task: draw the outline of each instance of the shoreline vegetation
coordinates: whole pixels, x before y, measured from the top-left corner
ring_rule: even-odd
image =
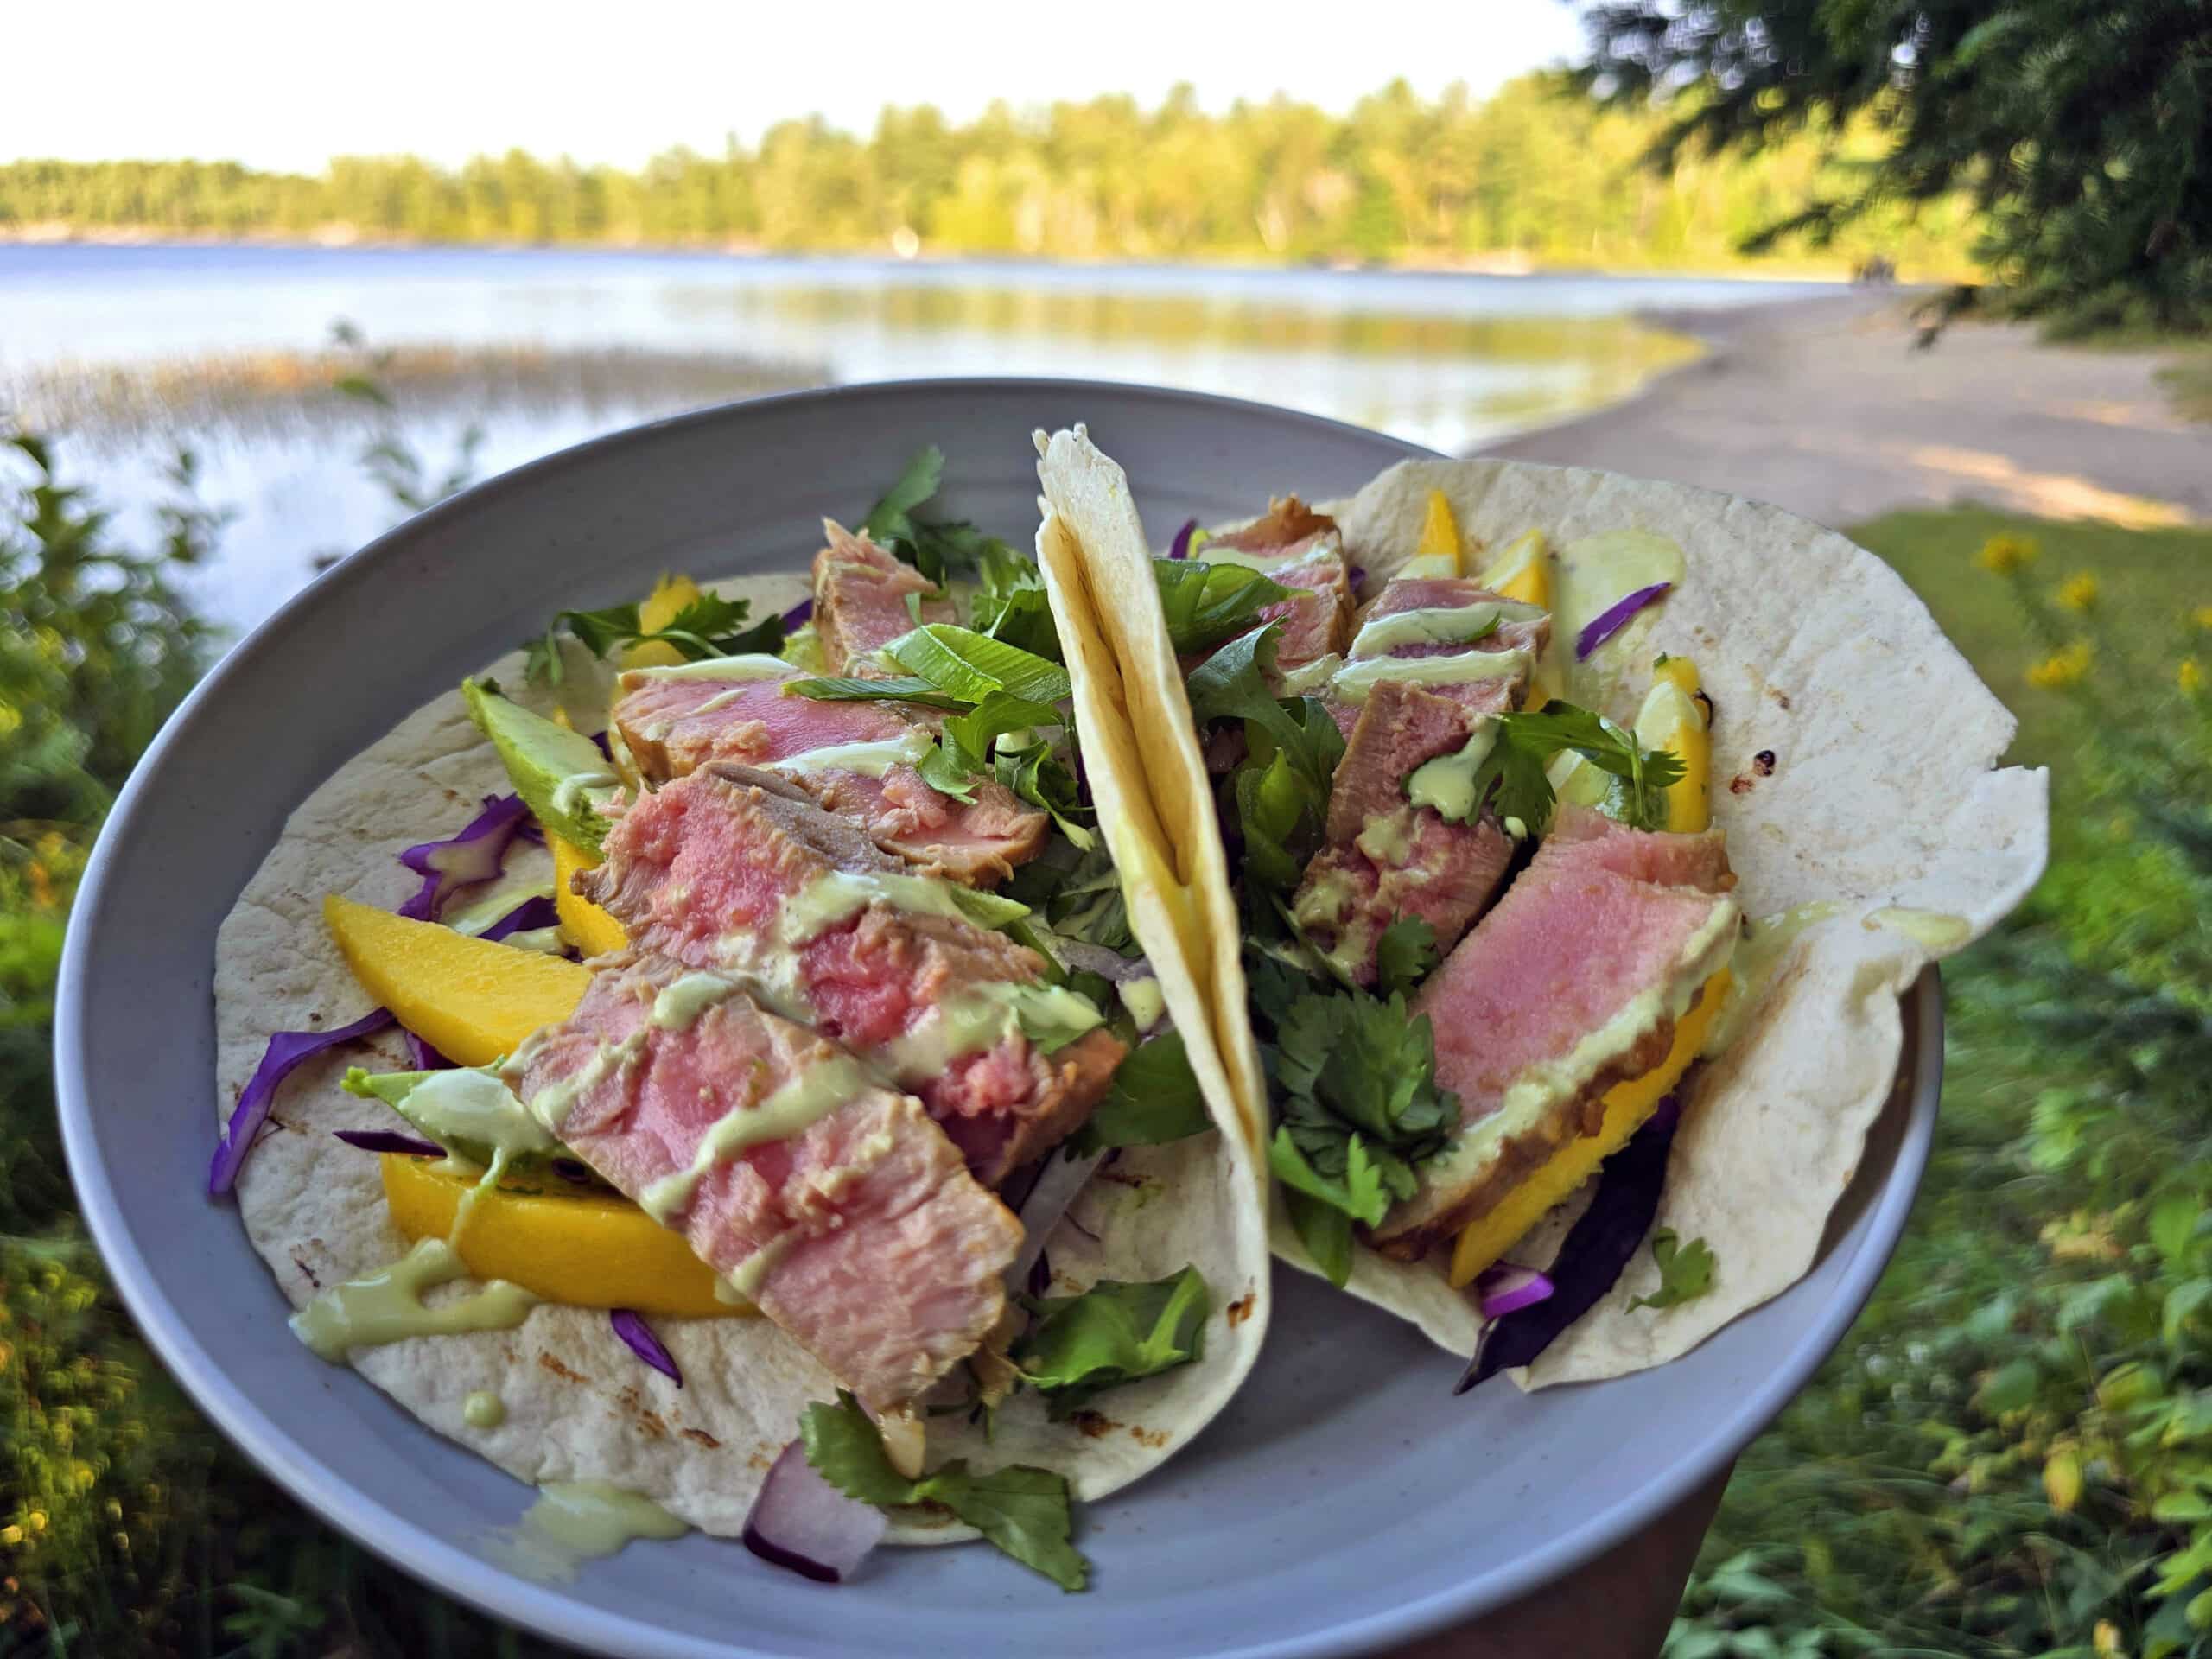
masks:
[[[1601,106],[1538,73],[1477,101],[1462,85],[1427,100],[1398,81],[1337,114],[1284,97],[1206,111],[1186,85],[1149,110],[1124,95],[1020,111],[1003,102],[959,124],[927,105],[887,108],[864,139],[813,118],[776,124],[753,149],[731,140],[718,156],[674,149],[632,170],[512,151],[449,168],[412,156],[336,157],[317,175],[258,170],[234,162],[25,160],[0,165],[0,240],[261,239],[337,245],[596,246],[752,252],[1026,258],[1464,270],[1488,275],[1565,270],[1828,274],[1878,258],[1918,280],[1964,280],[1975,275],[1974,214],[1963,198],[1876,209],[1823,243],[1796,235],[1756,259],[1740,252],[1745,241],[1811,194],[1839,188],[1880,158],[1890,141],[1872,122],[1834,130],[1815,124],[1749,156],[1680,156],[1664,175],[1642,163],[1669,115]]]

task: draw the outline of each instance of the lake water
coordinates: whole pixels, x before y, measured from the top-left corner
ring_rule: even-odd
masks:
[[[240,628],[256,622],[311,573],[315,557],[360,545],[400,515],[358,459],[371,441],[396,435],[442,475],[471,424],[483,431],[474,465],[480,476],[638,420],[772,386],[955,374],[1051,374],[1147,382],[1247,397],[1362,423],[1453,452],[1619,399],[1691,353],[1685,340],[1635,322],[1633,314],[1758,304],[1822,291],[1808,284],[1700,279],[831,260],[630,252],[66,245],[0,247],[0,410],[70,431],[65,470],[138,518],[161,491],[159,460],[181,439],[200,452],[206,497],[238,511],[202,594],[215,616]],[[384,372],[397,399],[391,415],[321,392],[334,367],[322,354],[340,319],[378,347],[404,348]]]

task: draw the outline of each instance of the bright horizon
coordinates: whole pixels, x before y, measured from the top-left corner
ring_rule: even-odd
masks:
[[[1433,0],[1369,0],[1357,29],[1299,29],[1272,16],[1159,0],[1126,0],[1108,26],[1062,8],[1073,29],[1050,30],[1051,9],[996,1],[928,10],[872,0],[798,16],[741,4],[702,10],[670,0],[638,0],[620,10],[560,0],[529,9],[449,0],[385,0],[371,28],[311,9],[250,0],[189,9],[128,0],[109,7],[48,8],[39,18],[37,57],[48,64],[100,63],[98,97],[71,73],[21,73],[0,107],[0,160],[235,160],[259,168],[316,173],[334,156],[411,152],[448,166],[512,148],[632,168],[677,144],[714,154],[731,133],[750,145],[779,120],[820,113],[834,126],[865,136],[885,105],[929,104],[964,122],[1001,99],[1019,109],[1126,92],[1148,108],[1186,81],[1208,111],[1283,93],[1337,112],[1398,78],[1430,98],[1461,80],[1479,98],[1515,76],[1567,57],[1581,43],[1575,10],[1561,0],[1479,0],[1438,27]]]

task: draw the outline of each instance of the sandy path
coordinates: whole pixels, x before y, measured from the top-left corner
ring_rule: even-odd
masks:
[[[2212,425],[2186,423],[2173,413],[2152,374],[2171,354],[2042,346],[2031,327],[2010,325],[1954,326],[1931,351],[1915,351],[1904,297],[1867,294],[1789,302],[1712,316],[1661,316],[1651,320],[1706,339],[1712,353],[1625,404],[1502,442],[1482,453],[1688,481],[1771,501],[1821,522],[1840,526],[1898,507],[1971,499],[2036,514],[2149,525],[2212,519]]]

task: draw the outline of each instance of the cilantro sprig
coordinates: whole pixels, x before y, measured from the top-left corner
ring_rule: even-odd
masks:
[[[1276,583],[1254,568],[1231,563],[1211,564],[1189,560],[1154,559],[1154,569],[1173,650],[1179,655],[1208,649],[1249,628],[1261,608],[1294,597],[1301,590]]]
[[[1360,990],[1297,991],[1295,971],[1268,957],[1254,961],[1255,1001],[1274,1026],[1272,1039],[1263,1046],[1277,1110],[1275,1132],[1268,1148],[1270,1167],[1283,1185],[1291,1221],[1319,1268],[1339,1287],[1350,1277],[1354,1224],[1380,1225],[1392,1204],[1414,1196],[1418,1166],[1445,1150],[1459,1122],[1459,1099],[1435,1084],[1433,1030],[1427,1015],[1410,1016],[1402,991],[1382,999]]]
[[[1114,1147],[1166,1143],[1210,1130],[1214,1125],[1191,1063],[1182,1032],[1171,1028],[1133,1048],[1116,1071],[1108,1096],[1067,1143],[1071,1155],[1081,1156]]]
[[[967,521],[925,521],[915,517],[916,510],[934,498],[941,486],[944,459],[941,448],[930,444],[915,454],[885,494],[871,507],[861,527],[864,534],[914,568],[941,591],[951,575],[970,575],[987,557],[1017,557],[1004,542],[987,535]]]
[[[1211,1306],[1209,1290],[1195,1265],[1169,1277],[1148,1283],[1102,1281],[1076,1297],[1022,1300],[1035,1322],[1010,1353],[1027,1382],[1039,1390],[1053,1421],[1064,1421],[1107,1389],[1194,1362],[1202,1356],[1204,1328]]]
[[[1280,629],[1273,624],[1226,644],[1192,672],[1187,683],[1194,717],[1202,728],[1215,721],[1237,718],[1243,722],[1248,754],[1233,772],[1230,786],[1242,841],[1246,899],[1257,916],[1272,909],[1268,901],[1294,890],[1307,862],[1319,849],[1335,770],[1344,753],[1344,743],[1324,702],[1307,697],[1278,698],[1270,688]]]
[[[1672,1229],[1659,1229],[1650,1238],[1653,1257],[1661,1276],[1660,1287],[1651,1294],[1630,1300],[1628,1311],[1648,1307],[1657,1311],[1670,1308],[1700,1298],[1710,1290],[1717,1260],[1702,1236],[1683,1244]]]
[[[894,1469],[883,1446],[880,1432],[851,1394],[840,1389],[836,1402],[811,1404],[801,1417],[801,1435],[810,1465],[849,1497],[882,1508],[939,1503],[1012,1558],[1051,1579],[1065,1591],[1081,1591],[1087,1582],[1088,1562],[1071,1545],[1071,1495],[1064,1475],[1038,1468],[1015,1465],[986,1473],[971,1473],[964,1459],[956,1460],[918,1479],[909,1479]]]
[[[1531,835],[1540,835],[1549,825],[1555,795],[1546,771],[1550,761],[1561,753],[1574,752],[1614,779],[1604,810],[1621,822],[1638,830],[1663,830],[1667,820],[1666,789],[1683,776],[1681,760],[1669,752],[1643,749],[1630,733],[1602,715],[1554,698],[1541,709],[1497,717],[1495,743],[1476,770],[1472,798],[1478,804],[1487,801],[1501,818],[1518,819]]]
[[[597,658],[603,658],[618,647],[652,643],[671,644],[689,661],[753,652],[776,654],[783,648],[784,631],[780,615],[769,615],[749,627],[744,626],[750,612],[749,601],[706,593],[685,605],[664,628],[646,629],[642,626],[639,602],[633,601],[594,611],[565,610],[557,613],[545,632],[526,645],[526,678],[556,684],[563,676],[557,638],[564,628]]]

